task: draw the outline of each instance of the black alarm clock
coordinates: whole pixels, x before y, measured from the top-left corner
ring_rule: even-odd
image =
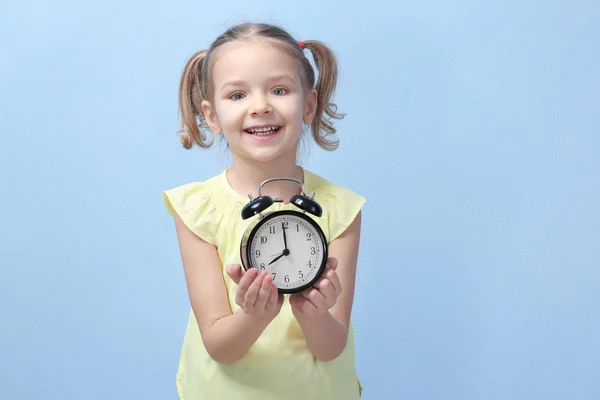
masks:
[[[249,194],[250,202],[242,208],[241,217],[245,220],[256,216],[256,220],[249,224],[242,238],[240,246],[240,253],[243,266],[246,271],[250,268],[267,271],[270,275],[279,292],[286,294],[298,292],[310,287],[319,279],[325,268],[328,257],[328,245],[324,234],[321,228],[315,220],[305,213],[309,213],[317,217],[322,217],[322,208],[314,199],[314,193],[310,196],[306,195],[303,183],[295,178],[278,177],[265,180],[259,187],[258,195],[255,199]],[[290,199],[290,203],[296,206],[298,210],[282,210],[265,213],[275,202],[283,202],[283,199],[276,199],[262,195],[262,188],[268,182],[285,180],[297,183],[302,189],[301,194],[295,195]]]

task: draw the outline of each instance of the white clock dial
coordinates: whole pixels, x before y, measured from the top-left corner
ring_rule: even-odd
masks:
[[[300,213],[289,211],[268,217],[256,229],[248,245],[248,258],[251,265],[259,269],[266,269],[271,275],[276,286],[285,291],[292,291],[300,289],[312,283],[322,270],[327,256],[325,239],[320,229],[313,224],[317,223]]]

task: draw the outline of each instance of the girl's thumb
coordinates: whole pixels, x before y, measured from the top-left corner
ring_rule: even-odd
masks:
[[[227,267],[227,272],[231,279],[238,285],[240,281],[243,274],[242,268],[237,264],[229,264]]]

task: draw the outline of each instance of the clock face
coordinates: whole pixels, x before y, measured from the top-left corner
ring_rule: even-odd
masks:
[[[292,293],[303,289],[311,285],[319,277],[323,270],[327,259],[327,245],[322,231],[313,220],[301,213],[293,211],[283,211],[266,216],[254,229],[249,238],[246,256],[251,266],[260,270],[264,269],[268,271],[272,277],[274,283],[282,293]]]

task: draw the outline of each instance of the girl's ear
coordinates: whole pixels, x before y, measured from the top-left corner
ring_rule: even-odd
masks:
[[[218,121],[216,113],[211,103],[205,100],[201,104],[201,108],[204,115],[205,119],[211,130],[214,134],[219,135],[221,132],[221,127]]]
[[[317,91],[313,87],[306,97],[304,108],[304,112],[303,119],[305,124],[309,125],[312,123],[316,113],[317,105]]]

